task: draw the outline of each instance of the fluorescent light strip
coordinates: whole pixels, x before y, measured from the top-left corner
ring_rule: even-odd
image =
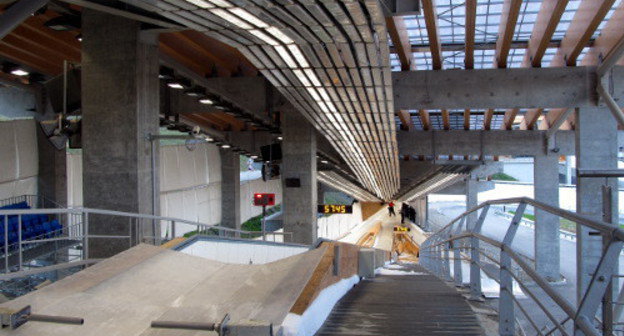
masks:
[[[203,9],[214,8],[214,6],[206,1],[202,0],[186,0],[187,2],[197,6]]]
[[[294,60],[283,46],[276,46],[273,48],[275,48],[278,54],[284,61],[288,67],[292,69],[296,69],[298,67],[295,61]]]
[[[302,85],[308,87],[312,85],[302,70],[294,69],[292,71],[302,84]]]
[[[253,26],[252,26],[236,16],[225,10],[220,8],[216,8],[210,10],[211,13],[218,16],[223,19],[229,23],[233,24],[243,29],[248,30],[253,29]]]
[[[270,26],[269,25],[244,9],[243,9],[239,7],[237,7],[229,9],[229,11],[238,16],[257,27],[262,28],[267,28]]]
[[[208,0],[208,1],[217,6],[222,7],[228,8],[233,6],[227,1],[223,0]]]
[[[275,46],[279,45],[279,42],[278,42],[274,39],[270,37],[266,34],[263,32],[259,30],[249,30],[249,32],[266,43],[271,45]]]
[[[304,73],[305,72],[312,83],[313,86],[317,86],[318,87],[322,86],[317,76],[313,70],[309,68],[304,69]]]
[[[307,61],[307,60],[297,45],[293,44],[288,45],[288,47],[301,67],[306,68],[310,67]]]
[[[275,27],[271,26],[267,27],[266,26],[266,31],[277,38],[278,39],[283,43],[286,44],[290,44],[294,43],[294,41],[279,29]]]

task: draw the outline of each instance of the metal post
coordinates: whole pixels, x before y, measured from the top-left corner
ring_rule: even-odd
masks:
[[[478,301],[482,301],[481,278],[480,269],[478,264],[480,259],[479,244],[479,239],[475,237],[470,238],[471,243],[470,250],[471,248],[470,277],[470,300]],[[486,205],[482,210],[480,215],[478,219],[473,228],[467,228],[473,233],[480,233],[482,226],[489,209],[489,205]]]
[[[460,241],[456,240],[452,242],[454,261],[454,282],[455,286],[460,287],[463,285],[462,262],[461,258]],[[462,217],[456,230],[455,229],[455,234],[461,233],[462,228],[467,217]]]
[[[176,237],[176,223],[175,221],[171,221],[172,228],[171,231],[171,239],[177,238]]]
[[[511,245],[523,216],[526,209],[526,203],[520,203],[505,235],[500,253],[500,272],[499,276],[500,280],[499,297],[499,335],[508,336],[515,336],[515,314],[514,307],[513,290],[512,264],[510,255],[507,253],[507,249],[511,248]]]
[[[88,213],[84,213],[84,240],[85,242],[83,248],[83,252],[85,256],[85,260],[89,259],[89,213],[87,212]]]
[[[22,216],[20,213],[18,216],[18,257],[19,257],[18,261],[19,263],[18,268],[21,272],[22,268],[23,257],[22,252]]]
[[[602,327],[603,335],[613,335],[613,305],[612,303],[614,295],[613,291],[615,279],[613,277],[609,277],[607,286],[602,301]],[[612,188],[607,185],[602,186],[603,221],[607,223],[612,223]],[[603,235],[603,250],[605,254],[609,246],[609,239]],[[617,261],[615,261],[616,268],[617,266]],[[615,288],[619,288],[616,284]]]
[[[9,273],[9,270],[8,247],[9,242],[8,237],[8,215],[4,215],[4,243],[5,267],[5,273]]]
[[[261,230],[262,230],[263,241],[266,241],[266,205],[263,205],[262,209],[262,226]]]

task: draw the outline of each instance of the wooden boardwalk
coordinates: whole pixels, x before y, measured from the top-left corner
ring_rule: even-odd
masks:
[[[413,275],[378,275],[375,279],[364,280],[346,295],[334,308],[330,316],[316,335],[320,336],[347,335],[382,335],[386,336],[405,335],[485,335],[475,315],[464,298],[456,290],[430,274],[420,266],[410,264],[404,268],[417,274]],[[387,273],[395,273],[399,270],[391,270]]]

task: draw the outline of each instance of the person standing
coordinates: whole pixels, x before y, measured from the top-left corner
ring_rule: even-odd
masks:
[[[409,213],[409,207],[406,203],[402,203],[401,210],[400,209],[401,220],[401,224],[403,224],[406,217],[408,217]]]
[[[396,216],[394,209],[394,203],[391,201],[388,206],[389,216]]]

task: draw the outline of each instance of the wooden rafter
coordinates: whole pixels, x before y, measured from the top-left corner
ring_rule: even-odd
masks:
[[[615,2],[615,0],[592,0],[590,1],[581,1],[579,6],[568,28],[559,48],[550,65],[553,66],[575,66],[579,55],[588,44],[595,31]]]
[[[551,127],[566,111],[568,109],[562,109],[556,108],[558,109],[551,109],[549,110],[539,128],[542,129],[547,129]],[[571,125],[569,121],[566,120],[559,129],[565,130],[570,129],[571,129]]]
[[[541,67],[541,62],[546,50],[549,46],[553,35],[559,23],[568,3],[568,0],[544,0],[538,13],[528,45],[523,64],[524,67]]]
[[[524,120],[521,124],[520,127],[521,130],[532,130],[534,129],[537,122],[543,111],[542,107],[537,109],[530,109],[525,113]]]
[[[422,8],[425,19],[429,42],[432,60],[432,65],[434,70],[442,69],[442,57],[441,44],[439,38],[438,25],[437,20],[436,5],[435,0],[422,0]]]
[[[401,122],[402,128],[402,129],[407,130],[412,130],[414,127],[411,117],[411,116],[408,110],[399,110],[397,113]]]
[[[591,48],[583,58],[581,64],[585,66],[594,66],[599,64],[601,59],[606,58],[613,50],[620,40],[624,39],[624,3],[621,3],[613,13],[609,20],[602,29],[600,36],[597,37],[593,43]]]
[[[403,17],[394,16],[392,17],[386,17],[386,22],[389,34],[399,58],[402,71],[408,71],[417,69],[412,61],[412,56],[411,45],[408,34]]]
[[[490,130],[491,128],[491,124],[494,112],[494,110],[493,109],[489,109],[485,111],[484,116],[484,130]]]
[[[422,109],[420,110],[419,111],[419,115],[423,126],[423,130],[430,130],[431,128],[429,113],[427,110]]]
[[[474,61],[475,39],[476,16],[477,0],[466,0],[465,7],[466,14],[465,25],[465,34],[466,38],[465,49],[465,61],[464,59],[466,69],[474,69]]]
[[[501,128],[504,130],[511,130],[516,117],[520,109],[516,108],[512,108],[514,109],[510,109],[506,110],[504,117],[503,124],[502,122]]]
[[[497,68],[507,68],[507,60],[509,52],[520,10],[522,4],[522,0],[505,0],[499,26],[498,39],[496,45],[495,60]]]
[[[232,74],[231,64],[227,64],[208,52],[194,40],[188,37],[180,32],[175,32],[177,33],[172,33],[173,37],[180,40],[180,42],[187,46],[195,53],[208,60],[207,64],[216,66],[219,76],[228,77]]]
[[[53,64],[46,59],[27,50],[19,49],[2,41],[0,43],[0,54],[10,60],[34,69],[48,75],[56,75],[62,72],[62,64]]]
[[[443,129],[446,130],[450,130],[450,116],[448,110],[444,109],[441,112],[442,119],[443,123]]]

